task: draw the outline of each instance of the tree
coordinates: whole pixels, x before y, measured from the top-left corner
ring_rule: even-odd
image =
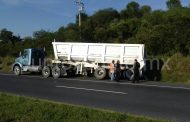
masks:
[[[75,41],[80,41],[80,36],[78,24],[71,23],[69,24],[68,25],[66,29],[65,30],[65,34],[64,32],[65,36],[66,41],[72,42]]]
[[[112,8],[108,8],[106,9],[100,10],[95,13],[91,18],[92,18],[93,22],[94,23],[96,27],[103,27],[108,26],[110,22],[114,21],[115,19],[119,19],[119,13],[117,12],[118,11]]]
[[[34,45],[35,48],[46,48],[46,49],[49,53],[52,52],[52,42],[55,38],[55,34],[56,33],[43,30],[38,31],[34,32],[33,37],[34,35],[34,41],[36,41]]]
[[[17,41],[18,42],[22,40],[20,37],[21,36],[17,36],[13,35],[13,32],[9,31],[6,29],[2,29],[0,35],[0,40],[1,40],[5,43],[12,43],[13,47]]]
[[[182,6],[180,0],[169,0],[166,2],[168,9],[178,8],[181,8]]]
[[[106,43],[108,39],[107,33],[106,29],[101,27],[102,28],[96,28],[95,31],[95,41],[98,43]]]
[[[81,13],[81,20],[82,26],[84,22],[88,19],[88,15],[85,13]],[[76,17],[76,24],[80,23],[79,22],[79,14],[77,14]]]
[[[132,1],[134,2],[130,2],[127,6],[127,10],[131,10],[129,11],[134,12],[138,11],[140,6],[139,3]]]
[[[94,34],[95,30],[95,27],[91,18],[87,18],[89,19],[87,20],[82,24],[81,29],[81,33],[82,41],[87,42],[94,42],[95,40]]]
[[[55,32],[55,39],[59,41],[65,41],[66,37],[65,36],[65,27],[63,26],[59,28],[57,32]]]
[[[142,15],[150,14],[152,10],[150,6],[145,6],[147,5],[143,6],[142,6],[140,10]]]
[[[13,36],[13,32],[9,31],[6,29],[2,29],[0,35],[0,39],[7,43],[10,42],[11,42],[11,40]]]
[[[180,53],[184,55],[190,55],[190,7],[182,7],[180,0],[167,0],[168,10],[152,10],[150,6],[145,5],[141,6],[136,2],[132,2],[128,3],[124,9],[119,13],[116,9],[110,8],[99,10],[90,16],[82,13],[82,24],[79,29],[77,16],[75,23],[71,23],[66,26],[59,28],[56,32],[52,32],[44,30],[37,31],[33,33],[33,38],[25,38],[22,42],[19,36],[14,36],[13,32],[3,29],[0,33],[0,40],[3,40],[0,45],[0,56],[12,55],[13,56],[25,48],[29,48],[36,47],[34,48],[42,47],[40,48],[46,47],[47,51],[52,52],[52,42],[55,38],[58,41],[80,42],[84,42],[117,43],[138,43],[145,44],[147,51],[149,55],[166,55],[170,56],[176,53]],[[12,50],[13,46],[9,43],[15,44],[14,50]]]
[[[121,18],[123,19],[134,18],[140,18],[141,16],[141,14],[139,10],[140,10],[140,6],[139,3],[133,1],[133,2],[128,3],[125,9],[123,10],[122,10],[120,14],[121,14]]]
[[[164,21],[165,17],[164,19],[165,12],[160,10],[156,10],[152,12],[151,13],[144,17],[143,17],[142,21],[144,21],[144,19],[149,22],[152,26],[157,25],[158,25],[164,22],[165,20]]]

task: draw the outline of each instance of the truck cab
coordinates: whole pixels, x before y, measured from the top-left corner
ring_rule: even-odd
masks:
[[[41,72],[43,65],[43,64],[45,57],[45,51],[42,49],[31,48],[27,49],[23,49],[25,50],[22,52],[18,58],[16,58],[14,63],[12,67],[12,69],[16,75],[19,75],[25,72]]]

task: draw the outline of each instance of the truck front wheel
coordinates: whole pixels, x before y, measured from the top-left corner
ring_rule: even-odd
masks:
[[[14,74],[18,76],[19,75],[21,75],[21,68],[19,66],[15,66],[13,70],[14,70]]]
[[[57,79],[58,78],[61,76],[61,69],[57,66],[56,66],[52,68],[52,74],[53,78]]]
[[[95,68],[94,76],[97,78],[95,79],[101,80],[105,78],[107,73],[105,68],[99,67],[96,69]]]
[[[44,78],[48,78],[50,76],[51,72],[50,68],[48,66],[44,66],[46,67],[43,67],[42,71],[42,75]]]

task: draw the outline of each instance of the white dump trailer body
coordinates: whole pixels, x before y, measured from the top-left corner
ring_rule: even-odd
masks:
[[[119,60],[121,64],[132,65],[133,65],[134,61],[134,59],[136,59],[140,62],[141,66],[141,69],[144,65],[144,44],[120,44],[100,43],[80,43],[60,42],[52,42],[53,45],[55,60],[63,60],[79,62],[89,62],[100,63],[104,64],[111,63],[112,60]]]
[[[128,73],[132,71],[132,67],[134,62],[134,58],[138,60],[141,66],[140,68],[141,70],[144,66],[144,45],[142,44],[120,44],[100,43],[81,43],[61,42],[52,42],[53,45],[55,60],[52,61],[53,64],[60,64],[64,67],[60,67],[64,71],[70,72],[74,72],[77,74],[83,74],[81,75],[89,74],[93,74],[94,72],[94,76],[98,79],[104,79],[107,75],[109,76],[110,74],[109,69],[109,65],[114,59],[115,61],[119,60],[121,65],[121,73],[129,79],[130,79],[129,75],[130,76],[132,77],[132,73]]]

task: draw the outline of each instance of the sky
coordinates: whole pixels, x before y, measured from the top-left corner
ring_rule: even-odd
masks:
[[[67,26],[68,23],[75,22],[76,16],[77,12],[78,14],[78,9],[76,5],[75,0],[0,0],[0,30],[4,28],[6,28],[11,31],[14,32],[14,35],[20,35],[21,37],[32,36],[34,31],[38,31],[42,29],[44,30],[51,31],[56,31],[59,27],[63,26]],[[85,11],[88,15],[92,15],[92,14],[100,9],[109,8],[113,8],[118,10],[119,11],[125,8],[128,3],[132,1],[132,0],[82,0],[82,1],[85,5]],[[133,0],[135,1],[139,3],[141,5],[147,5],[151,6],[153,10],[161,9],[164,10],[166,9],[166,0]],[[189,6],[190,2],[189,0],[181,0],[181,3],[185,6]]]

